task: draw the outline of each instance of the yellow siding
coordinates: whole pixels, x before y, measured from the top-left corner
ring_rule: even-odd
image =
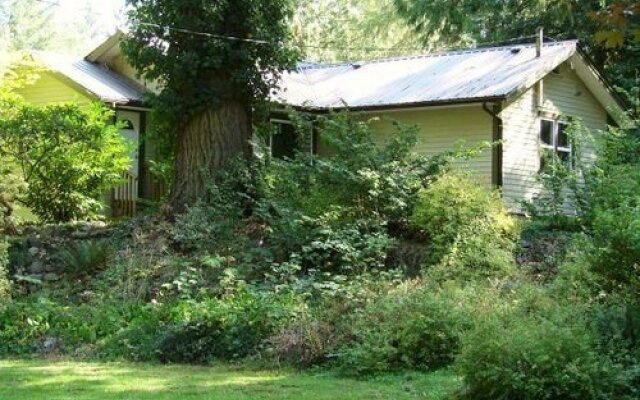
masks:
[[[138,77],[136,71],[125,58],[122,54],[119,54],[113,58],[109,62],[109,68],[122,75],[130,79],[135,81],[141,85],[148,90],[155,92],[159,92],[159,85],[155,82],[150,82]]]
[[[375,132],[377,141],[383,143],[388,134],[394,131],[390,118],[404,124],[411,125],[418,125],[420,129],[417,145],[415,151],[420,154],[431,156],[445,151],[459,148],[460,143],[465,147],[471,147],[483,142],[490,142],[492,138],[492,132],[493,126],[492,119],[480,106],[416,110],[412,111],[389,111],[378,114],[367,115],[367,117],[381,117],[371,125]],[[491,149],[486,149],[478,156],[459,164],[462,167],[467,168],[483,182],[487,187],[491,187]]]
[[[19,90],[17,93],[24,97],[27,102],[37,105],[46,105],[54,103],[77,102],[81,104],[87,104],[93,101],[86,93],[83,93],[68,85],[51,73],[43,73],[37,81]]]
[[[607,119],[605,110],[592,95],[573,71],[566,65],[561,65],[558,74],[552,73],[543,79],[543,107],[537,108],[535,90],[531,89],[505,108],[501,115],[503,120],[503,192],[505,200],[516,211],[520,211],[520,201],[527,201],[539,194],[541,189],[535,178],[540,167],[539,115],[576,117],[582,120],[583,124],[595,134],[598,130],[605,129]],[[589,144],[585,150],[585,158],[594,159],[594,146]]]

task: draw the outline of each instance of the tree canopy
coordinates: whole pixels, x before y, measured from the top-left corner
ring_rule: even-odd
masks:
[[[122,47],[130,62],[146,80],[162,82],[162,92],[150,98],[167,131],[175,140],[175,157],[173,186],[171,192],[173,209],[179,212],[199,199],[205,192],[208,180],[213,173],[239,155],[250,156],[251,114],[258,102],[266,99],[276,87],[282,71],[295,67],[297,52],[286,45],[291,34],[287,22],[291,16],[292,4],[290,0],[220,0],[204,2],[197,0],[128,0],[130,6],[129,21],[130,33]]]
[[[262,1],[252,1],[248,0],[232,2],[224,0],[206,2],[177,0],[130,0],[129,4],[134,8],[129,12],[130,36],[123,44],[123,48],[130,61],[143,77],[151,81],[158,80],[163,82],[163,91],[154,99],[154,104],[176,117],[175,123],[186,120],[204,109],[228,99],[240,99],[249,103],[256,99],[265,99],[276,85],[280,74],[287,68],[293,67],[296,53],[282,46],[290,34],[285,22],[290,15],[290,0]]]

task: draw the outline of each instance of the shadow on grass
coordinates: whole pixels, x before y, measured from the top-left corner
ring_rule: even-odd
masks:
[[[338,399],[443,399],[460,385],[457,377],[450,372],[444,371],[426,375],[416,375],[390,376],[368,381],[360,381],[338,378],[328,375],[297,374],[288,372],[239,370],[223,366],[205,367],[115,363],[110,364],[11,360],[0,362],[0,400],[44,399],[48,400],[123,399],[139,400],[192,399],[248,400],[259,399],[309,399],[313,400]]]

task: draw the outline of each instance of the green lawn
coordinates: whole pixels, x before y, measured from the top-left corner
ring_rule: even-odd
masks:
[[[363,381],[338,378],[327,374],[298,374],[290,372],[274,372],[235,368],[227,366],[202,367],[188,366],[166,366],[125,363],[95,363],[0,360],[0,399],[5,400],[67,400],[98,399],[102,400],[123,399],[191,399],[198,400],[211,399],[238,400],[261,399],[331,399],[335,400],[342,399],[444,399],[459,386],[459,380],[452,372],[442,371],[430,374],[417,374],[390,376]]]

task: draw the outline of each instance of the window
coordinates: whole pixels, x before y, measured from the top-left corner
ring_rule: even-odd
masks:
[[[302,137],[296,130],[295,126],[290,121],[282,120],[271,120],[271,122],[276,128],[275,133],[271,136],[269,145],[273,157],[280,158],[293,158],[297,150],[307,142],[306,138]],[[310,150],[312,154],[314,147],[313,142],[313,132],[310,143]]]
[[[556,120],[544,119],[540,119],[540,144],[543,153],[540,159],[540,171],[544,170],[551,155],[556,155],[558,160],[571,168],[572,162],[572,153],[571,142],[566,130],[568,126],[567,124]]]
[[[122,125],[121,129],[131,130],[135,130],[135,128],[132,121],[128,119],[120,119],[118,122]]]

